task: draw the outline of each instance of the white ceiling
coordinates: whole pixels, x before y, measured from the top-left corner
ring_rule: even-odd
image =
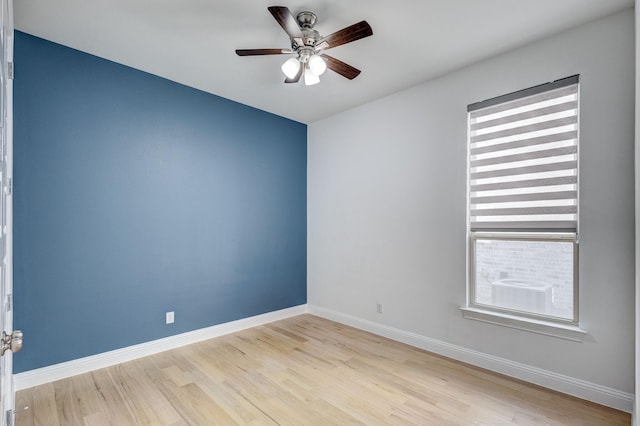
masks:
[[[436,77],[466,65],[575,26],[632,6],[633,0],[389,0],[291,0],[278,2],[257,0],[14,0],[14,19],[16,29],[267,111],[304,123],[310,123]],[[280,66],[289,56],[238,57],[233,50],[240,48],[289,48],[289,38],[267,10],[270,5],[287,6],[294,15],[303,10],[313,11],[319,17],[315,29],[325,36],[363,19],[369,21],[374,36],[332,49],[328,53],[362,70],[361,75],[350,81],[330,71],[323,75],[319,85],[285,84]]]

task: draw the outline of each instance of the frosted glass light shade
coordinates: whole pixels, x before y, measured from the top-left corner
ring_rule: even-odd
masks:
[[[304,73],[304,77],[305,85],[314,85],[320,82],[320,80],[319,76],[315,74],[308,68],[306,68]]]
[[[298,73],[301,65],[297,58],[289,58],[281,67],[281,68],[283,72],[287,77],[291,79],[295,77]]]
[[[327,67],[325,62],[322,57],[318,55],[315,55],[311,56],[308,62],[309,68],[314,75],[318,76],[322,75],[325,72]]]

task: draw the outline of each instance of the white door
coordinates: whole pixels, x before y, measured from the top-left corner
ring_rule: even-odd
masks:
[[[7,349],[19,350],[22,345],[22,337],[21,332],[13,333],[12,290],[12,182],[13,151],[12,90],[13,68],[13,7],[12,0],[1,0],[1,19],[0,46],[1,50],[0,69],[0,211],[0,334],[2,338],[0,345],[0,404],[2,411],[0,415],[0,426],[11,426],[14,422],[14,393],[12,373],[12,351]]]

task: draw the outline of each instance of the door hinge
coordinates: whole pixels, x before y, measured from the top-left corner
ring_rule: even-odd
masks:
[[[14,410],[7,410],[6,413],[6,425],[9,426],[13,426],[14,424],[14,414],[15,414]]]
[[[7,182],[6,193],[7,191],[6,195],[12,195],[12,178],[8,178]]]
[[[12,310],[12,294],[8,294],[6,297],[6,308],[7,312],[13,311]]]
[[[12,62],[8,62],[7,65],[7,70],[8,78],[11,80],[15,79],[14,78],[14,63]]]

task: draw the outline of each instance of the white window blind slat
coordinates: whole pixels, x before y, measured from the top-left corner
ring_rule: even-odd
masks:
[[[470,125],[470,130],[473,132],[484,129],[497,126],[509,124],[516,122],[538,118],[553,114],[566,113],[577,108],[577,103],[574,99],[569,101],[559,104],[548,106],[538,109],[515,114],[475,123]]]
[[[504,177],[508,178],[515,177],[518,175],[540,173],[554,171],[572,170],[577,168],[577,161],[567,161],[563,162],[549,163],[543,164],[539,164],[523,167],[487,171],[472,173],[471,176],[472,182],[473,180],[499,177]]]
[[[566,147],[556,148],[545,150],[530,151],[525,153],[502,156],[491,157],[478,160],[474,160],[474,156],[472,156],[471,167],[473,169],[484,166],[497,165],[501,165],[505,163],[512,163],[535,159],[563,157],[569,155],[577,154],[577,146],[573,145]]]
[[[522,126],[483,134],[471,137],[471,142],[474,143],[502,138],[530,133],[538,132],[544,130],[554,129],[566,126],[571,126],[577,123],[577,115],[573,115],[569,117],[561,118]]]
[[[478,155],[490,152],[496,152],[504,150],[526,147],[562,141],[570,141],[577,138],[577,131],[573,130],[564,132],[529,138],[520,139],[499,144],[477,146],[471,145],[471,155]]]
[[[474,196],[470,198],[470,203],[472,206],[477,205],[484,205],[496,203],[530,201],[542,201],[565,200],[577,200],[577,191],[558,191],[556,192],[528,193],[491,196]]]
[[[472,192],[508,189],[525,188],[530,188],[559,185],[577,184],[577,176],[563,176],[565,177],[560,177],[537,179],[533,179],[517,181],[504,182],[480,184],[474,185],[472,189]]]

